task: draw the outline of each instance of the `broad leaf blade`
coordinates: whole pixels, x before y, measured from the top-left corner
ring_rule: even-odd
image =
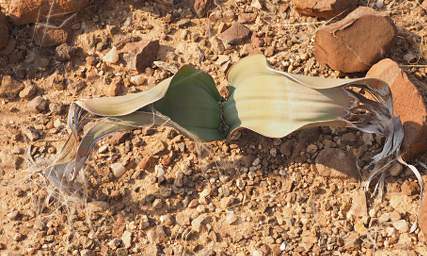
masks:
[[[284,75],[269,68],[264,57],[256,55],[242,60],[233,67],[229,74],[230,86],[234,88],[230,98],[225,104],[224,112],[225,120],[232,130],[242,127],[247,128],[266,136],[278,138],[283,137],[300,128],[315,123],[323,123],[335,121],[346,112],[346,108],[351,105],[351,99],[345,91],[340,88],[332,88],[319,91],[302,85],[296,81]]]
[[[199,70],[195,69],[190,66],[184,66],[179,71],[172,79],[171,84],[163,98],[154,103],[154,108],[164,115],[168,116],[172,120],[180,125],[201,139],[207,141],[215,140],[225,138],[225,135],[220,132],[221,118],[221,109],[220,107],[221,97],[211,76]]]

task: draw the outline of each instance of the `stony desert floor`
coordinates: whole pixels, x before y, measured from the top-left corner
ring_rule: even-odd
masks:
[[[213,75],[220,92],[226,95],[226,72],[230,65],[252,52],[264,53],[274,68],[292,73],[328,77],[346,76],[318,63],[313,54],[314,35],[318,29],[331,21],[301,16],[288,0],[263,1],[261,10],[256,1],[240,0],[217,1],[205,16],[197,17],[190,6],[171,9],[164,2],[129,0],[107,0],[93,2],[65,23],[70,26],[70,37],[66,43],[56,47],[42,47],[36,44],[34,25],[14,26],[11,30],[12,45],[2,52],[0,58],[0,74],[25,88],[15,99],[1,98],[0,112],[0,255],[311,255],[427,255],[427,244],[417,224],[419,200],[419,185],[409,169],[396,166],[387,179],[383,201],[363,192],[361,181],[340,175],[333,175],[315,162],[319,152],[348,152],[329,159],[344,169],[354,165],[365,166],[373,154],[381,149],[381,138],[349,129],[318,128],[300,131],[281,139],[270,139],[246,130],[237,140],[206,143],[194,142],[168,127],[138,129],[132,132],[116,134],[102,141],[89,159],[85,171],[87,182],[87,201],[72,200],[50,189],[43,177],[35,172],[26,152],[37,161],[52,157],[64,142],[68,133],[65,125],[68,104],[80,98],[131,93],[149,89],[184,64],[191,64]],[[380,2],[362,0],[361,4],[388,14],[398,26],[398,35],[386,57],[392,58],[408,73],[427,85],[427,12],[421,5],[421,1],[385,0]],[[160,46],[155,63],[138,74],[121,63],[108,63],[105,58],[113,46],[118,48],[136,39],[159,40]],[[237,20],[251,30],[253,38],[233,46],[222,47],[214,36]],[[118,174],[110,167],[119,165],[125,172]],[[362,169],[362,178],[369,174]],[[352,77],[363,77],[362,72]]]

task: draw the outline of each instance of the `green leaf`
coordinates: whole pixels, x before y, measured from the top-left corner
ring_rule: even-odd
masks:
[[[206,141],[216,140],[225,138],[225,134],[220,133],[221,117],[221,112],[220,103],[222,99],[211,76],[206,73],[188,66],[183,66],[173,78],[169,87],[164,97],[158,101],[154,103],[154,108],[195,135],[199,138]]]

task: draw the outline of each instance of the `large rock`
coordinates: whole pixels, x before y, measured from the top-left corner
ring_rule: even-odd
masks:
[[[340,149],[334,148],[325,148],[319,153],[316,159],[315,164],[316,169],[320,175],[325,177],[340,178],[344,178],[349,176],[358,180],[360,177],[359,173],[354,156],[350,153]]]
[[[7,21],[5,17],[1,12],[0,15],[0,49],[1,49],[7,46],[9,41],[9,29]]]
[[[370,67],[384,56],[397,32],[396,27],[391,19],[384,14],[375,11],[367,7],[360,7],[348,15],[342,20],[319,29],[315,37],[315,54],[317,61],[321,64],[326,64],[333,69],[339,71],[347,73],[367,71]]]
[[[402,147],[401,149],[406,160],[410,160],[420,153],[427,151],[427,107],[421,91],[416,86],[417,81],[414,78],[410,79],[406,73],[401,69],[397,63],[390,59],[383,59],[372,67],[367,74],[367,77],[371,77],[381,79],[388,83],[391,89],[393,97],[394,114],[400,117],[404,128],[405,135]]]
[[[225,43],[227,44],[234,45],[239,44],[250,38],[251,34],[251,31],[246,26],[239,23],[235,22],[231,25],[232,26],[217,36],[220,39]]]
[[[159,40],[141,40],[141,41],[129,43],[125,45],[121,51],[125,60],[127,64],[128,68],[136,70],[140,73],[144,72],[145,68],[151,66],[154,60],[156,60],[159,48]]]
[[[328,19],[345,14],[353,10],[358,4],[358,2],[354,0],[293,0],[293,3],[297,12],[303,15],[316,17],[326,19]]]
[[[45,20],[48,15],[58,17],[58,16],[78,11],[85,7],[89,4],[89,0],[14,0],[9,2],[9,4],[5,4],[6,14],[11,18],[12,22],[18,25],[26,24],[30,23],[34,23],[41,20]]]

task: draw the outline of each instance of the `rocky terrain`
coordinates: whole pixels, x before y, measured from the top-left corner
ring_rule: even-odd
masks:
[[[68,197],[54,190],[34,167],[46,159],[52,159],[67,137],[66,118],[68,105],[79,98],[123,95],[146,90],[175,73],[183,64],[192,64],[213,76],[223,96],[228,96],[226,74],[231,65],[248,54],[263,53],[275,69],[292,73],[328,77],[374,77],[387,81],[392,88],[396,112],[404,122],[406,137],[404,154],[422,172],[427,159],[422,153],[427,148],[425,122],[426,110],[424,98],[427,86],[427,0],[332,1],[284,0],[169,1],[165,0],[84,0],[64,1],[0,0],[0,70],[0,255],[355,255],[427,255],[427,202],[420,207],[420,188],[413,173],[406,167],[395,165],[388,171],[383,198],[372,197],[373,187],[365,194],[362,182],[369,174],[365,168],[373,155],[381,150],[383,138],[350,129],[315,128],[299,131],[281,139],[270,139],[246,130],[237,140],[206,143],[194,141],[168,127],[154,127],[116,134],[100,142],[88,161],[85,175],[87,180],[86,201]]]

